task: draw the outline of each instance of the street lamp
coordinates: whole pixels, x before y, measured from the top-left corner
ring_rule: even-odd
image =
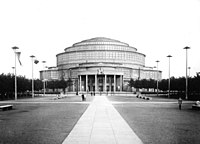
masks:
[[[47,79],[43,79],[43,81],[42,79],[43,83],[44,95],[45,96],[46,89],[45,85],[47,84],[45,84],[47,81]]]
[[[170,55],[166,56],[169,58],[169,74],[168,87],[168,98],[170,98],[170,58],[173,56]]]
[[[140,80],[140,68],[139,66],[138,73],[138,80]]]
[[[43,65],[43,69],[45,69],[45,65],[46,61],[42,61]]]
[[[33,72],[33,59],[36,57],[33,55],[30,56],[32,60],[32,98],[34,98],[34,85]]]
[[[43,83],[44,95],[45,97],[45,65],[46,61],[42,61],[43,65]]]
[[[17,56],[16,52],[18,48],[19,50],[19,48],[15,46],[11,48],[14,50],[15,58],[15,100],[17,100],[17,80],[16,73],[17,75],[16,71],[17,67],[16,66],[16,54]]]
[[[187,54],[188,56],[187,52],[189,48],[190,50],[190,47],[186,46],[187,47],[182,48],[186,50],[186,94],[185,92],[186,96],[185,98],[187,101],[188,97],[188,75],[187,77],[188,65],[187,67],[188,63],[188,58]]]
[[[157,97],[158,95],[158,63],[161,61],[157,60],[156,63],[157,61]]]

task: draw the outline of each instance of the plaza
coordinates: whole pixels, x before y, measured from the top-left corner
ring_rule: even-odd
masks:
[[[199,55],[200,19],[200,0],[190,1],[166,1],[121,1],[63,1],[23,1],[1,1],[1,44],[0,94],[0,144],[200,144],[200,65],[197,59]]]
[[[61,99],[54,100],[54,97],[40,97],[32,99],[23,99],[16,101],[1,101],[0,105],[9,104],[13,104],[14,106],[13,110],[7,111],[0,111],[1,118],[0,119],[0,143],[6,143],[10,144],[15,143],[37,143],[42,144],[46,143],[51,144],[82,143],[86,144],[101,143],[142,143],[146,144],[150,143],[159,144],[175,143],[188,144],[198,144],[200,140],[200,134],[199,136],[200,126],[199,122],[200,120],[200,112],[192,109],[193,101],[183,101],[182,111],[178,109],[177,99],[169,99],[154,97],[149,101],[143,99],[139,99],[133,96],[87,96],[86,101],[82,101],[81,97],[72,95]]]

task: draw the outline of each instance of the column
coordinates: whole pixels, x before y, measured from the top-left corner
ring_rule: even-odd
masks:
[[[114,75],[114,93],[116,90],[116,75]]]
[[[111,93],[112,82],[112,78],[110,76],[109,78],[109,90]]]
[[[97,92],[97,74],[95,74],[95,92]]]
[[[80,84],[80,93],[82,88],[81,81],[81,74],[80,76],[80,80],[79,78]]]
[[[123,82],[122,75],[120,75],[120,93],[122,90],[122,85],[123,87],[122,82]]]
[[[73,90],[71,91],[75,92],[75,79],[73,82],[72,88],[73,86]]]
[[[88,90],[88,75],[86,75],[86,93]]]
[[[106,93],[107,85],[107,75],[105,73],[105,81],[104,86],[104,90]]]

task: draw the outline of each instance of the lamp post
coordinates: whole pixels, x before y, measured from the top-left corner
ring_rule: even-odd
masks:
[[[32,60],[32,98],[34,98],[34,85],[33,72],[33,59],[36,57],[33,55],[30,56]]]
[[[43,83],[44,95],[45,97],[45,65],[46,61],[42,61],[43,65],[43,71],[44,69],[43,74]]]
[[[43,87],[44,91],[43,96],[45,96],[46,89],[45,84],[45,83],[47,80],[48,79],[43,79]]]
[[[139,66],[138,73],[138,80],[140,80],[140,71],[141,71]]]
[[[169,59],[169,73],[168,86],[168,98],[170,98],[170,58],[173,56],[169,55],[167,56]]]
[[[158,63],[161,61],[157,60],[156,63],[157,61],[157,97],[158,95]]]
[[[42,61],[43,65],[43,69],[45,69],[45,65],[46,61]]]
[[[15,100],[17,100],[17,77],[16,74],[17,76],[16,69],[17,69],[16,64],[16,52],[18,48],[19,50],[19,48],[15,46],[11,48],[14,50],[15,58]]]
[[[188,56],[187,52],[189,48],[190,50],[190,47],[186,46],[187,47],[182,48],[186,50],[186,91],[185,95],[187,96],[185,98],[187,101],[188,97],[188,75],[187,77],[188,65],[187,67],[188,63]]]

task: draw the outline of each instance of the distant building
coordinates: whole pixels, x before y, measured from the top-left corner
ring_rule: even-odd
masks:
[[[141,53],[137,52],[136,48],[132,47],[125,43],[120,41],[102,37],[98,37],[79,42],[74,44],[70,47],[65,48],[64,52],[56,55],[57,59],[57,67],[51,68],[47,70],[40,71],[40,76],[41,80],[46,79],[51,80],[58,79],[62,79],[66,80],[71,79],[73,80],[73,91],[97,91],[95,92],[104,91],[102,92],[111,91],[113,92],[125,90],[128,82],[131,78],[136,79],[152,79],[157,80],[157,77],[160,81],[163,72],[155,70],[151,67],[145,67],[145,55]]]
[[[40,79],[43,80],[58,80],[59,79],[58,72],[58,68],[56,67],[48,67],[48,69],[46,70],[40,71]]]

